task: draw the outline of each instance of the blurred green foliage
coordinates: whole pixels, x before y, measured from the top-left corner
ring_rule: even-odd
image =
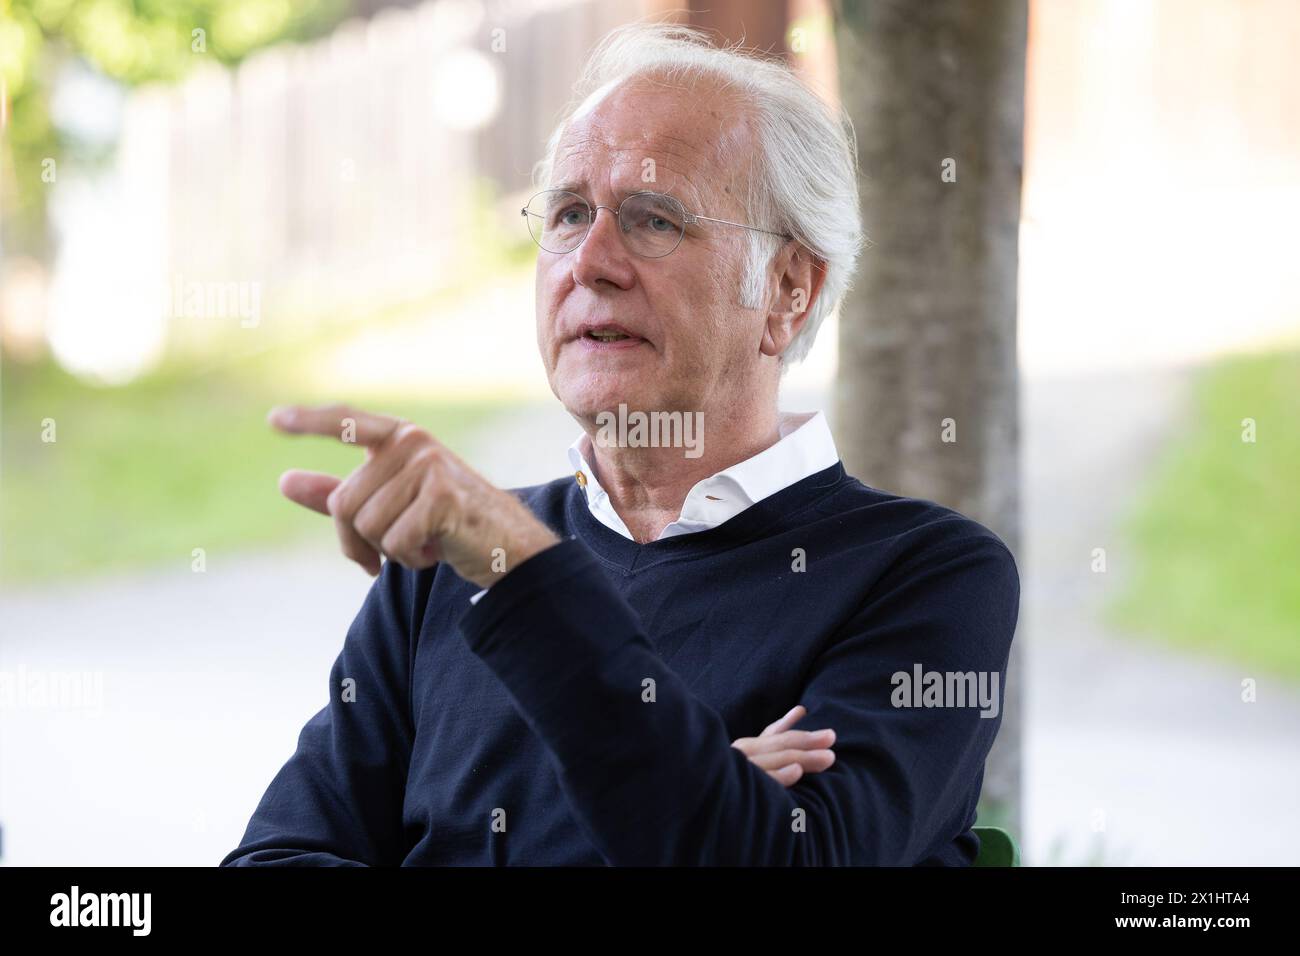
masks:
[[[1228,358],[1200,371],[1194,389],[1194,406],[1187,431],[1172,443],[1127,523],[1137,561],[1129,590],[1110,610],[1110,622],[1128,630],[1149,633],[1169,643],[1300,683],[1300,450],[1300,351]],[[1243,441],[1244,419],[1255,420],[1255,442]]]
[[[42,178],[43,161],[79,154],[93,160],[96,152],[55,126],[51,118],[50,93],[61,63],[76,56],[103,75],[127,85],[177,81],[203,60],[234,65],[258,49],[282,41],[309,39],[327,33],[347,12],[349,0],[0,0],[0,82],[10,104],[0,182],[6,214],[0,239],[8,252],[23,251],[45,259],[50,248],[45,206],[47,190]]]

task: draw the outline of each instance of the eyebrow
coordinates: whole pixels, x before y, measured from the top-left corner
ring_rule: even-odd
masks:
[[[652,192],[662,195],[668,195],[682,203],[690,212],[695,213],[698,207],[697,199],[684,199],[676,194],[658,189],[633,189],[631,190],[619,190],[616,194],[620,200],[635,193]],[[586,198],[585,188],[586,182],[566,181],[547,187],[553,190],[562,190],[575,193]]]

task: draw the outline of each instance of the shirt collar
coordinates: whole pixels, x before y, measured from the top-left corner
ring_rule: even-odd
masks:
[[[705,530],[721,524],[768,496],[838,462],[839,456],[824,413],[819,410],[811,412],[781,412],[778,419],[780,439],[775,443],[757,454],[696,483],[687,494],[679,517],[664,528],[658,539]],[[589,510],[598,521],[627,538],[633,537],[597,479],[590,463],[592,452],[590,437],[583,431],[568,449],[568,458],[575,477],[585,492]]]

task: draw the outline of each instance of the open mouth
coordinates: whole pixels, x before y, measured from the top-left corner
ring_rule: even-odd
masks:
[[[585,334],[587,338],[600,342],[611,342],[630,339],[634,337],[620,332],[600,330],[601,331],[590,331]]]

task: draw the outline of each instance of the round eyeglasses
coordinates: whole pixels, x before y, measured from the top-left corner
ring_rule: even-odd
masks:
[[[660,258],[673,252],[683,239],[686,225],[701,222],[711,222],[749,229],[789,239],[789,235],[731,221],[690,214],[674,196],[650,191],[633,193],[624,198],[617,208],[591,204],[578,194],[566,190],[552,189],[537,193],[520,212],[527,222],[530,235],[540,248],[556,255],[573,251],[586,239],[599,208],[611,209],[619,225],[619,231],[630,251],[645,258]]]

